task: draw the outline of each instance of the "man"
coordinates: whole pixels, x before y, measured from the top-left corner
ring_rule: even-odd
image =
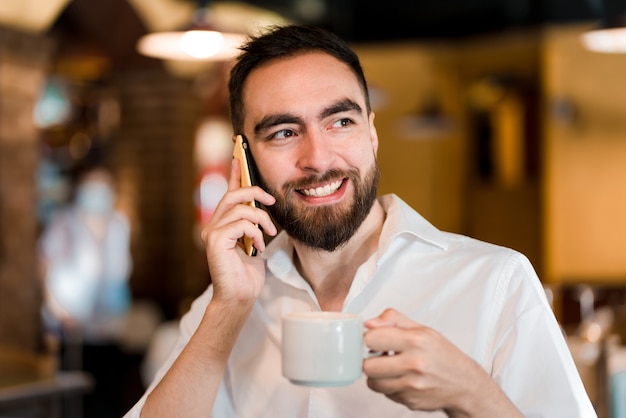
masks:
[[[527,259],[517,252],[437,230],[395,195],[376,197],[379,174],[376,159],[378,140],[365,79],[357,57],[342,41],[327,32],[310,27],[286,26],[249,41],[232,70],[229,84],[233,132],[247,136],[262,186],[239,188],[239,165],[234,159],[229,188],[203,233],[212,284],[182,320],[180,342],[147,392],[127,416],[158,417],[432,417],[590,417],[595,415],[538,279]],[[342,388],[310,388],[293,385],[280,375],[280,318],[287,312],[312,310],[347,311],[369,319],[364,340],[370,349],[392,354],[364,360],[362,380]],[[252,238],[261,256],[248,257],[236,242],[244,234]],[[274,222],[284,230],[266,247],[259,224],[270,237],[278,234]],[[240,204],[254,199],[266,206],[267,211]]]

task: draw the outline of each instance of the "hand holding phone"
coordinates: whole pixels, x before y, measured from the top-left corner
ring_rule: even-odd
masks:
[[[242,135],[237,135],[233,152],[233,158],[237,158],[240,162],[241,182],[241,187],[248,187],[256,185],[255,169],[253,160],[249,150],[249,145],[247,139]],[[257,250],[254,246],[251,238],[244,235],[239,241],[248,256],[254,256],[257,254]],[[259,203],[253,200],[245,203],[253,207],[260,207]]]

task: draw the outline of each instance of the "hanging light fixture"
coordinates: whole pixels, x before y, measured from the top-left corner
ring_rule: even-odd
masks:
[[[208,0],[196,0],[197,7],[193,15],[192,22],[180,30],[172,31],[161,31],[150,33],[139,39],[137,46],[138,51],[144,55],[167,60],[194,61],[203,61],[226,60],[236,55],[239,47],[246,38],[246,33],[219,31],[211,19],[211,13]]]
[[[584,46],[590,51],[608,53],[626,53],[626,3],[622,0],[605,0],[601,2],[603,8],[602,13],[602,19],[598,28],[582,33],[581,40]]]
[[[0,1],[0,26],[12,27],[34,33],[42,33],[49,29],[50,27],[66,7],[70,0],[23,0],[19,1]]]

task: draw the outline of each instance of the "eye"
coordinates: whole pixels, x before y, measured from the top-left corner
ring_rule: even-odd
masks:
[[[354,121],[350,118],[341,118],[333,123],[332,127],[337,128],[346,127],[354,124]]]
[[[287,129],[283,129],[273,133],[270,137],[270,139],[275,140],[287,139],[292,137],[295,136],[295,132],[293,130]]]

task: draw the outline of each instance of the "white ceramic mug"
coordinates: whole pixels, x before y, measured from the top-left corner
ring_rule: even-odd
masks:
[[[363,359],[368,355],[363,340],[364,329],[363,321],[358,315],[338,312],[321,312],[317,311],[290,313],[283,317],[282,330],[282,374],[294,384],[323,387],[328,386],[342,386],[351,384],[361,376]]]

